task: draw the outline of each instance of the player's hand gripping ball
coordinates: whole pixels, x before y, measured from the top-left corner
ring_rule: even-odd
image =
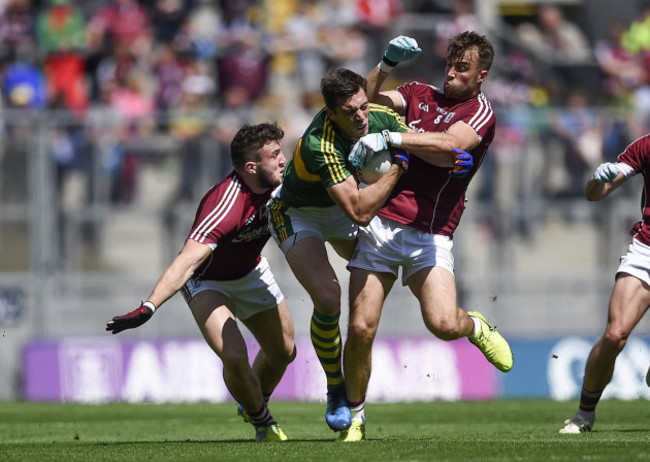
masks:
[[[385,149],[366,157],[364,164],[360,167],[355,167],[354,172],[355,176],[360,183],[371,184],[375,183],[378,179],[386,173],[392,164],[392,157],[389,150]]]
[[[354,168],[354,175],[360,183],[368,184],[372,184],[379,180],[390,168],[391,164],[395,164],[404,170],[408,170],[409,160],[408,153],[396,148],[388,148],[366,157],[365,163],[360,168]]]

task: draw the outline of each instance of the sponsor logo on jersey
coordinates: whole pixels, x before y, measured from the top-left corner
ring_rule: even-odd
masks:
[[[270,234],[269,230],[267,226],[260,226],[260,227],[248,229],[242,232],[231,241],[234,243],[245,242],[249,242],[265,236]]]

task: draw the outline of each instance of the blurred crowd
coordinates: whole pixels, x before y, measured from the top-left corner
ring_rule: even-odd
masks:
[[[95,171],[88,165],[94,161],[107,176],[110,202],[129,203],[136,197],[139,167],[156,152],[167,150],[181,159],[179,186],[172,202],[194,200],[230,170],[228,147],[234,133],[242,123],[277,120],[286,131],[287,154],[321,103],[319,81],[327,68],[346,67],[364,75],[377,63],[386,44],[396,34],[412,35],[419,40],[426,55],[413,63],[396,69],[393,83],[417,78],[441,86],[444,74],[446,40],[451,34],[470,29],[486,33],[497,47],[497,58],[484,89],[499,115],[499,135],[482,171],[483,182],[478,195],[492,200],[497,208],[509,208],[517,200],[528,214],[527,198],[581,196],[585,173],[604,159],[610,160],[631,140],[646,132],[650,121],[650,6],[643,8],[631,23],[614,23],[606,39],[594,40],[558,6],[541,4],[527,20],[490,30],[477,17],[478,1],[457,0],[0,0],[0,82],[2,86],[2,109],[26,108],[51,110],[60,123],[49,131],[47,146],[56,161],[60,180],[70,171]],[[20,157],[20,144],[13,141],[30,134],[14,118],[5,118],[3,133]],[[552,153],[554,163],[530,159],[530,132],[540,135],[534,140],[542,153]],[[405,18],[430,18],[430,27],[411,28]],[[4,146],[1,172],[12,166],[12,150]],[[602,109],[624,111],[624,117],[602,117]],[[210,185],[196,180],[204,172],[211,172]],[[497,224],[490,225],[495,233],[503,226],[495,212]],[[5,200],[12,187],[5,186],[0,193]],[[526,218],[522,218],[521,229],[526,229]]]

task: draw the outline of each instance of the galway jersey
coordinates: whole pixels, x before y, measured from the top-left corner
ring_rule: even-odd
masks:
[[[630,143],[621,154],[617,157],[617,162],[623,164],[620,169],[628,177],[632,176],[639,173],[643,174],[644,180],[644,186],[641,198],[641,207],[642,219],[633,226],[630,233],[637,240],[646,245],[650,245],[650,200],[648,197],[648,190],[650,190],[650,135],[646,135]]]
[[[351,174],[347,158],[356,140],[348,138],[342,133],[326,114],[326,109],[321,109],[298,142],[291,159],[286,163],[280,197],[289,207],[300,207],[305,206],[326,207],[333,206],[334,202],[326,191],[327,188],[345,181]],[[382,105],[370,104],[368,120],[369,133],[376,133],[385,130],[404,132],[408,129],[399,115],[391,109]]]
[[[417,82],[412,82],[399,86],[397,90],[403,99],[407,125],[416,132],[443,132],[456,122],[466,123],[475,130],[481,142],[470,153],[474,159],[474,166],[466,178],[453,178],[449,176],[451,168],[434,166],[411,154],[408,172],[402,176],[393,190],[385,206],[380,210],[379,215],[424,232],[445,235],[452,238],[465,207],[465,193],[471,179],[479,167],[495,133],[496,118],[486,97],[483,93],[464,101],[454,100],[446,97],[443,91],[435,87]]]
[[[229,176],[211,188],[201,200],[188,238],[207,245],[212,249],[212,254],[192,276],[208,280],[232,280],[241,278],[254,269],[261,259],[261,251],[270,237],[266,204],[272,191],[261,195],[254,194],[245,184],[239,175],[234,170]]]

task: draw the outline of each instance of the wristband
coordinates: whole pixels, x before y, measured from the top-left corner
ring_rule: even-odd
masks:
[[[145,302],[141,304],[144,306],[145,306],[149,308],[154,312],[156,311],[156,307],[152,302],[148,301]]]
[[[386,73],[390,73],[395,66],[393,65],[387,64],[383,57],[382,59],[383,60],[379,62],[378,67],[380,71]]]
[[[385,131],[386,140],[388,145],[394,147],[400,147],[402,143],[402,136],[400,132],[389,132]]]
[[[382,62],[383,62],[392,68],[396,66],[399,63],[389,59],[384,55],[382,58]]]

